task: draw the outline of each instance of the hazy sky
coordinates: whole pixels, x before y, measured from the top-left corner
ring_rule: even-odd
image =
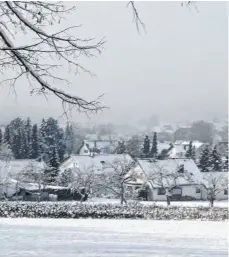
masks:
[[[174,119],[197,119],[216,115],[219,116],[227,114],[227,104],[228,98],[227,87],[228,31],[227,2],[197,2],[198,12],[193,8],[181,7],[180,2],[137,2],[136,7],[138,8],[140,17],[145,24],[147,33],[142,30],[139,36],[133,21],[132,9],[126,7],[126,2],[76,2],[76,9],[60,27],[84,24],[77,32],[80,36],[93,37],[99,39],[105,36],[107,41],[101,55],[97,58],[86,60],[82,58],[82,63],[98,76],[92,77],[82,73],[78,76],[68,75],[72,83],[70,91],[91,100],[104,92],[103,103],[111,108],[105,112],[101,115],[95,116],[91,120],[128,123],[157,114],[163,119],[170,121]],[[0,89],[0,123],[17,116],[30,116],[35,119],[50,115],[57,117],[62,113],[59,100],[50,97],[48,102],[41,96],[30,96],[28,87],[25,80],[21,80],[15,87],[18,95],[17,102],[12,94],[8,95],[7,87]],[[87,117],[75,114],[74,118],[78,121],[86,121]],[[67,67],[63,67],[57,74],[67,75]],[[24,38],[17,41],[17,45],[26,44]],[[0,73],[0,79],[5,78]],[[59,88],[64,86],[58,83]]]

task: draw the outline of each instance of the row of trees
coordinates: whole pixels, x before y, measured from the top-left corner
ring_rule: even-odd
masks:
[[[30,117],[25,120],[20,118],[16,118],[6,125],[4,133],[0,129],[0,145],[7,145],[12,152],[14,159],[33,159],[42,160],[53,170],[49,170],[50,174],[53,172],[53,176],[58,173],[58,169],[60,162],[62,162],[66,155],[68,155],[72,153],[74,149],[74,141],[75,143],[74,133],[72,125],[68,124],[65,129],[61,128],[56,119],[50,118],[46,119],[42,119],[40,125],[36,124],[32,124]]]
[[[124,142],[120,142],[118,147],[116,151],[116,153],[120,154],[127,153],[131,155],[133,157],[148,157],[157,158],[159,153],[158,152],[158,148],[157,133],[155,132],[153,136],[152,145],[148,135],[146,135],[142,146],[142,141],[137,135],[132,137],[132,138],[125,143]]]
[[[217,172],[224,171],[228,171],[228,154],[226,154],[225,159],[224,161],[218,151],[217,146],[214,146],[212,150],[208,145],[206,145],[203,150],[200,157],[199,163],[198,165],[201,171],[202,172],[219,171]]]

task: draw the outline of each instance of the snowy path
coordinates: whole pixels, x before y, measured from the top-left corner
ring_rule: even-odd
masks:
[[[0,256],[15,257],[30,257],[35,256],[46,257],[102,257],[106,256],[113,257],[199,257],[215,257],[228,256],[227,249],[227,222],[182,221],[158,221],[136,220],[89,220],[35,219],[0,219],[0,231],[1,235],[0,244]]]

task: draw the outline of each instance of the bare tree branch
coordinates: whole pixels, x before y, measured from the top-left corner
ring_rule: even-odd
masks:
[[[94,57],[96,53],[100,53],[105,42],[103,38],[96,43],[93,43],[93,39],[82,39],[71,36],[75,30],[81,26],[72,26],[51,34],[46,32],[43,27],[51,26],[54,23],[60,22],[62,18],[60,14],[65,15],[75,8],[66,9],[65,6],[58,2],[43,2],[33,1],[29,2],[19,1],[7,2],[0,2],[0,15],[1,19],[0,26],[0,40],[3,44],[0,47],[0,55],[2,55],[0,69],[12,69],[16,70],[17,75],[11,78],[5,80],[2,82],[9,82],[13,87],[18,79],[25,76],[32,79],[37,88],[33,89],[31,93],[37,92],[43,94],[52,93],[62,101],[64,106],[69,105],[69,110],[72,110],[75,106],[78,111],[87,113],[100,111],[107,107],[100,104],[102,95],[92,101],[88,101],[64,90],[59,89],[54,86],[55,81],[61,81],[69,84],[70,82],[62,77],[58,76],[57,68],[62,67],[65,63],[74,68],[76,74],[81,70],[93,75],[91,72],[78,63],[78,59],[83,56],[88,57]],[[12,25],[17,32],[34,34],[37,37],[34,43],[18,46],[10,39],[12,29]],[[44,63],[44,60],[52,61],[54,63]]]

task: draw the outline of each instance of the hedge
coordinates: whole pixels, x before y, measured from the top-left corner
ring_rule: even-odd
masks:
[[[0,202],[0,217],[15,218],[21,217],[34,218],[89,218],[120,219],[142,219],[165,220],[198,220],[221,221],[228,219],[228,208],[217,208],[215,207],[211,209],[207,207],[184,207],[172,206],[170,207],[158,206],[154,204],[148,205],[132,203],[127,205],[103,203],[89,204],[77,202]]]

